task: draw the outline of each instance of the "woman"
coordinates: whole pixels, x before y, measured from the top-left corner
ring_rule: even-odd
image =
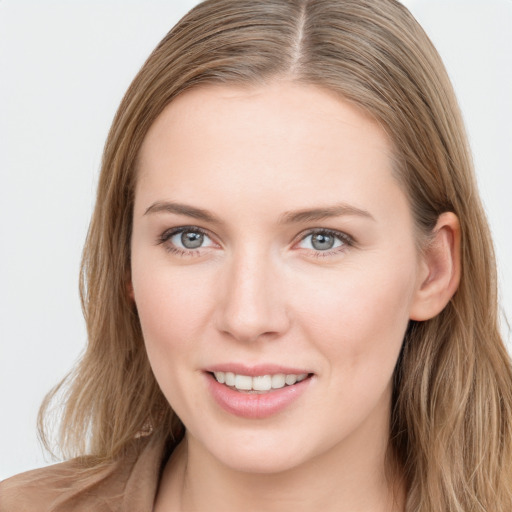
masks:
[[[285,510],[458,511],[510,510],[511,371],[509,359],[497,329],[496,283],[492,243],[477,192],[458,106],[440,59],[425,34],[404,7],[392,0],[302,1],[208,0],[191,11],[159,44],[130,87],[118,111],[106,144],[95,209],[84,253],[81,291],[90,339],[86,354],[70,380],[60,434],[63,449],[79,458],[2,482],[0,510]]]

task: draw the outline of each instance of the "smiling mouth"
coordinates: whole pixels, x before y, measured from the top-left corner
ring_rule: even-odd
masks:
[[[292,386],[308,378],[312,375],[306,373],[298,374],[270,374],[258,376],[250,376],[228,372],[216,371],[211,374],[217,382],[242,393],[255,394],[259,394],[266,393],[286,387]]]

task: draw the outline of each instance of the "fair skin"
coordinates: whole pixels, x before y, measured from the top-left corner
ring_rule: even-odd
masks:
[[[420,254],[407,196],[392,173],[391,144],[381,127],[356,108],[320,88],[283,81],[256,87],[210,86],[193,89],[174,100],[151,127],[141,148],[133,219],[131,292],[137,306],[150,363],[163,393],[186,427],[186,437],[165,466],[154,510],[322,511],[380,512],[403,509],[403,488],[391,489],[386,476],[385,454],[387,449],[393,372],[409,319],[425,320],[440,312],[455,291],[458,280],[458,221],[452,213],[440,216],[433,243]],[[303,381],[279,389],[248,391],[217,382],[214,372],[242,374],[239,384],[254,376],[295,373]],[[281,394],[287,398],[282,404],[273,399]]]

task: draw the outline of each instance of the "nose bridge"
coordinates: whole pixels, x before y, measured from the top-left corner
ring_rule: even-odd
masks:
[[[280,290],[281,278],[277,263],[268,250],[252,245],[248,245],[233,253],[225,270],[224,281],[221,294],[219,298],[220,330],[242,341],[253,341],[264,335],[277,335],[286,330],[288,323],[285,301],[284,290]]]

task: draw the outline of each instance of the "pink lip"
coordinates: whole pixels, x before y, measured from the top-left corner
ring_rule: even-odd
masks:
[[[231,372],[237,374],[251,376],[257,376],[279,374],[294,374],[298,375],[306,373],[307,374],[312,373],[304,368],[289,367],[273,364],[261,364],[252,366],[236,363],[225,363],[211,366],[205,369],[206,372]]]
[[[299,398],[306,390],[311,382],[311,377],[293,385],[259,394],[253,394],[236,391],[225,385],[219,383],[211,373],[205,373],[207,381],[208,388],[213,398],[220,407],[227,412],[236,416],[249,419],[260,419],[267,418],[282,411]],[[267,366],[265,372],[255,371],[247,374],[247,367],[244,371],[232,372],[247,375],[260,375],[280,373],[289,373],[298,374],[307,372],[288,371],[269,371]],[[214,370],[217,371],[232,371],[230,370]],[[223,364],[222,368],[227,368]]]

